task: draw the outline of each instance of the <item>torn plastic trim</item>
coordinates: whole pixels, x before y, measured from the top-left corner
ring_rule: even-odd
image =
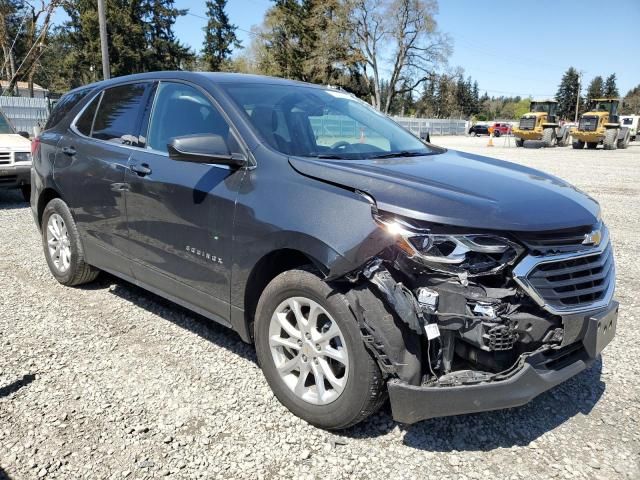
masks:
[[[384,266],[381,259],[377,258],[364,269],[362,273],[380,292],[394,309],[398,316],[408,325],[410,329],[419,334],[423,333],[426,321],[421,309],[413,293],[401,282],[396,282],[389,271]]]

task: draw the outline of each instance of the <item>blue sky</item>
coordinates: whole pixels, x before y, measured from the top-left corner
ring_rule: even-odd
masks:
[[[436,18],[440,29],[450,35],[454,44],[454,52],[448,61],[451,67],[460,66],[479,83],[481,89],[494,96],[511,95],[542,97],[554,95],[563,72],[571,65],[584,72],[585,84],[597,75],[607,76],[615,71],[618,78],[618,85],[622,95],[640,83],[640,0],[620,0],[610,3],[603,0],[533,0],[522,2],[495,0],[489,1],[469,0],[439,0],[440,12]],[[237,33],[246,46],[250,43],[250,28],[261,23],[265,12],[273,3],[269,0],[228,0],[227,9],[230,19],[239,29]],[[205,4],[204,0],[175,0],[176,7],[189,9],[190,14],[178,20],[175,30],[178,38],[195,49],[200,50],[203,39]]]

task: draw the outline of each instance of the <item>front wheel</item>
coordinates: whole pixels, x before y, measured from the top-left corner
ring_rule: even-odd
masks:
[[[618,138],[618,128],[611,128],[606,130],[605,135],[603,142],[603,146],[605,150],[616,150],[618,146],[617,138]]]
[[[376,411],[384,400],[384,384],[379,367],[365,347],[356,321],[350,309],[346,297],[308,270],[291,270],[280,275],[270,282],[262,294],[257,306],[254,329],[257,357],[266,379],[278,400],[294,414],[312,424],[325,429],[343,429],[358,423]]]
[[[549,148],[553,146],[556,138],[555,128],[545,128],[543,131],[542,141],[543,145],[545,148]]]
[[[42,238],[45,257],[52,274],[59,283],[69,286],[78,285],[94,281],[100,271],[86,263],[82,246],[75,222],[66,203],[60,199],[52,199],[44,209],[42,220]]]
[[[585,145],[585,142],[581,140],[574,140],[572,144],[572,148],[575,149],[583,149]]]
[[[499,136],[500,138],[501,134],[499,130],[495,130],[497,131],[494,131],[494,137],[498,138]]]
[[[524,147],[524,139],[516,138],[515,143],[516,147]]]
[[[587,142],[586,147],[587,145],[587,149],[596,149],[598,145],[598,142]]]

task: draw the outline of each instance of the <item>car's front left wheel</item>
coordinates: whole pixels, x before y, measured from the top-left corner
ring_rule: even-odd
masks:
[[[378,409],[384,400],[384,384],[379,367],[365,347],[356,321],[345,296],[331,287],[318,276],[308,270],[291,270],[280,275],[270,282],[262,294],[257,306],[254,328],[257,357],[268,383],[278,399],[294,414],[314,425],[329,429],[343,429],[360,422]]]
[[[75,222],[68,207],[64,201],[58,198],[50,201],[44,209],[42,219],[42,237],[44,252],[50,271],[59,283],[69,286],[79,285],[93,281],[99,275],[99,270],[86,263],[83,249]]]

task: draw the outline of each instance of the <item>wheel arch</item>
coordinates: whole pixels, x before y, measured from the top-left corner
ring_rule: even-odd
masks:
[[[267,285],[276,277],[286,271],[305,266],[312,266],[318,270],[324,275],[328,274],[329,269],[314,257],[303,251],[293,248],[280,248],[271,251],[262,256],[255,264],[248,275],[243,294],[244,314],[244,325],[240,334],[244,341],[253,342],[253,325],[256,309],[259,299]]]
[[[47,187],[39,194],[37,204],[37,213],[38,227],[41,228],[42,226],[42,218],[46,205],[52,200],[58,198],[64,200],[58,191],[51,187]]]

